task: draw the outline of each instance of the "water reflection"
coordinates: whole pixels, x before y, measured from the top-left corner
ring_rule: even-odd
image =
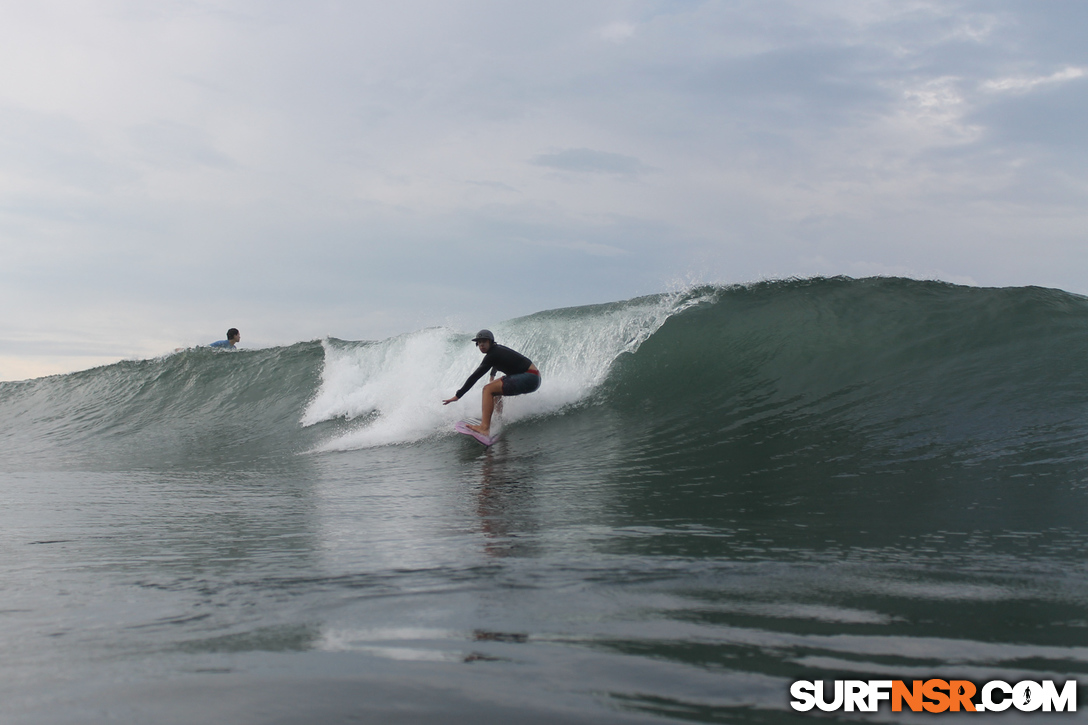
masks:
[[[504,557],[516,554],[519,527],[526,524],[526,513],[533,504],[532,487],[515,477],[516,467],[510,464],[506,440],[501,440],[486,450],[479,462],[478,483],[475,487],[475,512],[478,519],[478,529],[484,538],[483,547],[485,555],[492,557]]]

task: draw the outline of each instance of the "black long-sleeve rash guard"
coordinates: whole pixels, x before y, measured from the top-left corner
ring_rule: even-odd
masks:
[[[530,359],[515,351],[502,345],[492,343],[489,350],[485,355],[481,364],[469,377],[456,396],[459,400],[488,370],[501,372],[507,375],[519,374],[528,371],[532,363]]]

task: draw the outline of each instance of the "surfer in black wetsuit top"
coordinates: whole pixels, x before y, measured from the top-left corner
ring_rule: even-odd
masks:
[[[490,369],[490,382],[483,388],[481,424],[477,425],[468,424],[470,428],[486,436],[490,436],[490,424],[496,401],[503,396],[519,395],[533,392],[539,388],[541,380],[539,371],[529,358],[511,349],[496,343],[492,333],[487,329],[479,331],[473,341],[484,355],[482,363],[469,377],[454,397],[442,402],[447,405],[458,400]],[[504,377],[495,381],[496,371],[504,373]]]

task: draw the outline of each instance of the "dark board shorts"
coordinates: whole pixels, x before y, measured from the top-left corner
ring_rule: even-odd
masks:
[[[541,376],[537,373],[527,372],[525,373],[517,374],[506,376],[502,379],[502,393],[506,396],[511,396],[529,393],[536,391],[540,387],[541,381]]]

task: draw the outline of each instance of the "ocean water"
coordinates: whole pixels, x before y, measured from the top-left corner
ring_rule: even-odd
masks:
[[[982,289],[908,280],[832,278],[704,288],[488,323],[500,341],[529,355],[544,373],[540,392],[506,401],[500,442],[488,450],[451,430],[456,419],[479,414],[479,384],[460,403],[442,406],[481,359],[463,330],[427,329],[381,341],[328,340],[229,353],[203,349],[0,386],[0,721],[7,723],[510,723],[799,722],[813,718],[789,707],[793,680],[962,678],[976,682],[1087,678],[1088,668],[1088,298],[1042,288]],[[907,722],[935,717],[889,712],[835,713],[829,719]],[[1012,711],[995,718],[1009,722],[1080,718]]]

